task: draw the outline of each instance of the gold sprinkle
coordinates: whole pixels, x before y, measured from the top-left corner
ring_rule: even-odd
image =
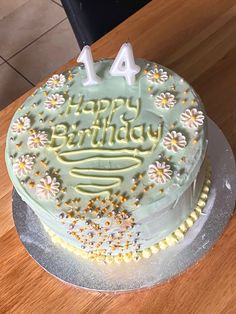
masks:
[[[65,193],[67,189],[66,188],[62,188],[61,191],[63,193]]]
[[[44,96],[48,96],[48,93],[45,91],[43,92]]]
[[[38,170],[36,173],[35,171],[35,176],[39,176],[40,174],[40,172]]]
[[[28,183],[28,184],[30,188],[34,188],[35,186],[35,182],[31,181]]]
[[[107,220],[105,223],[106,226],[109,226],[110,224],[109,220],[108,222]]]
[[[159,191],[160,193],[164,193],[164,189],[160,189]]]
[[[47,167],[47,163],[46,160],[41,160],[40,163],[45,167]]]
[[[152,91],[152,87],[148,87],[147,89],[149,92]]]
[[[41,116],[45,113],[43,112],[41,112],[37,115]]]
[[[145,74],[149,73],[148,72],[147,69],[144,69],[143,72]]]
[[[192,143],[195,144],[199,143],[198,142],[198,140],[197,139],[193,139]]]
[[[187,99],[183,99],[182,102],[184,105],[187,101]]]
[[[21,143],[17,143],[19,144],[16,144],[16,148],[19,149],[20,148],[22,144]]]

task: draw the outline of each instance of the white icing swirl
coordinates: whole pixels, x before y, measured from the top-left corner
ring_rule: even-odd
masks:
[[[33,134],[29,136],[27,143],[28,147],[32,149],[33,148],[40,148],[44,147],[47,143],[48,141],[47,134],[43,131],[37,131],[39,132],[34,132]]]
[[[176,152],[179,150],[184,148],[187,144],[185,136],[180,132],[172,131],[170,133],[169,131],[165,137],[164,136],[163,143],[164,147],[171,151]]]
[[[19,133],[19,134],[24,132],[28,129],[30,128],[30,120],[29,118],[25,116],[26,117],[21,117],[16,120],[12,125],[12,131],[15,133]]]
[[[169,109],[173,107],[176,103],[175,96],[172,94],[168,92],[166,93],[161,93],[160,95],[156,96],[154,102],[156,106],[165,109]]]
[[[163,184],[170,180],[172,175],[172,170],[170,169],[170,165],[164,162],[162,162],[156,161],[155,164],[153,164],[149,165],[149,167],[147,173],[149,177],[150,180],[156,183],[160,183]]]
[[[50,77],[46,83],[46,86],[52,89],[57,89],[61,87],[63,87],[64,84],[66,80],[65,76],[63,74],[57,75],[59,74],[57,74],[53,75],[51,78]]]
[[[13,170],[14,174],[18,176],[18,177],[22,177],[26,175],[32,170],[34,163],[34,157],[29,156],[31,155],[26,154],[21,156],[17,159],[16,160],[13,165]]]
[[[38,184],[36,186],[36,193],[38,197],[41,197],[45,199],[49,199],[54,198],[59,191],[59,188],[60,184],[55,177],[52,178],[51,176],[47,176],[43,178],[42,178]]]
[[[186,109],[186,111],[185,112],[181,114],[180,119],[181,122],[185,125],[190,128],[197,128],[202,125],[203,125],[204,119],[205,118],[202,111],[199,111],[195,108],[191,109]]]
[[[162,69],[155,68],[150,70],[147,73],[147,79],[153,83],[164,83],[167,79],[168,81],[168,76],[167,72],[166,72]]]
[[[65,100],[63,96],[57,93],[56,94],[52,94],[52,95],[47,97],[46,101],[44,102],[45,108],[49,109],[49,110],[53,109],[54,110],[58,108],[62,105],[64,104]]]

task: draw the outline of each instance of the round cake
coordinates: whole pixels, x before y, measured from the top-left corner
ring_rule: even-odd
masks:
[[[124,77],[111,75],[110,70],[113,60],[101,60],[93,63],[95,70],[101,80],[98,85],[84,86],[83,82],[86,77],[86,71],[82,64],[59,75],[55,74],[29,97],[15,113],[8,131],[6,150],[6,163],[10,177],[15,188],[24,201],[31,207],[54,241],[82,256],[106,263],[137,260],[141,257],[146,257],[176,243],[199,216],[205,204],[209,189],[209,171],[205,161],[207,143],[206,134],[206,121],[202,102],[190,85],[174,72],[158,64],[140,59],[134,61],[141,68],[133,85],[128,85]]]

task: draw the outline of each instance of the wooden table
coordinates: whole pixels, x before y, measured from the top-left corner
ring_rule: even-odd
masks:
[[[90,293],[65,285],[45,272],[30,258],[19,239],[12,219],[11,210],[12,186],[8,176],[4,161],[4,152],[6,132],[13,114],[22,101],[33,92],[30,91],[15,101],[1,112],[0,136],[1,156],[0,164],[1,174],[1,183],[0,196],[1,200],[0,219],[0,313],[144,313],[236,313],[236,215],[232,218],[223,235],[212,250],[200,262],[187,272],[165,284],[139,293],[117,294]],[[200,1],[196,0],[157,0],[151,2],[92,46],[94,57],[114,57],[123,43],[128,40],[132,43],[136,56],[156,61],[173,69],[193,85],[204,101],[208,115],[214,120],[223,131],[235,151],[236,149],[236,109],[235,96],[236,51],[235,42],[236,36],[235,1],[213,0]],[[56,72],[61,71],[75,64],[75,60],[72,60]]]

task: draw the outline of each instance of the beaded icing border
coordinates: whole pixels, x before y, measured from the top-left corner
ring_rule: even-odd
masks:
[[[119,254],[115,256],[108,256],[102,255],[98,256],[92,253],[88,253],[68,243],[54,233],[51,229],[44,225],[43,224],[44,228],[51,238],[52,242],[60,245],[64,248],[83,258],[87,258],[94,261],[108,263],[119,263],[123,262],[137,261],[142,258],[148,258],[155,254],[161,250],[165,250],[167,247],[175,245],[177,242],[184,238],[185,233],[189,230],[202,213],[207,201],[209,194],[211,183],[211,170],[209,165],[207,165],[205,180],[202,188],[201,193],[196,206],[194,209],[181,225],[173,232],[164,239],[150,247],[136,253],[131,253]]]

